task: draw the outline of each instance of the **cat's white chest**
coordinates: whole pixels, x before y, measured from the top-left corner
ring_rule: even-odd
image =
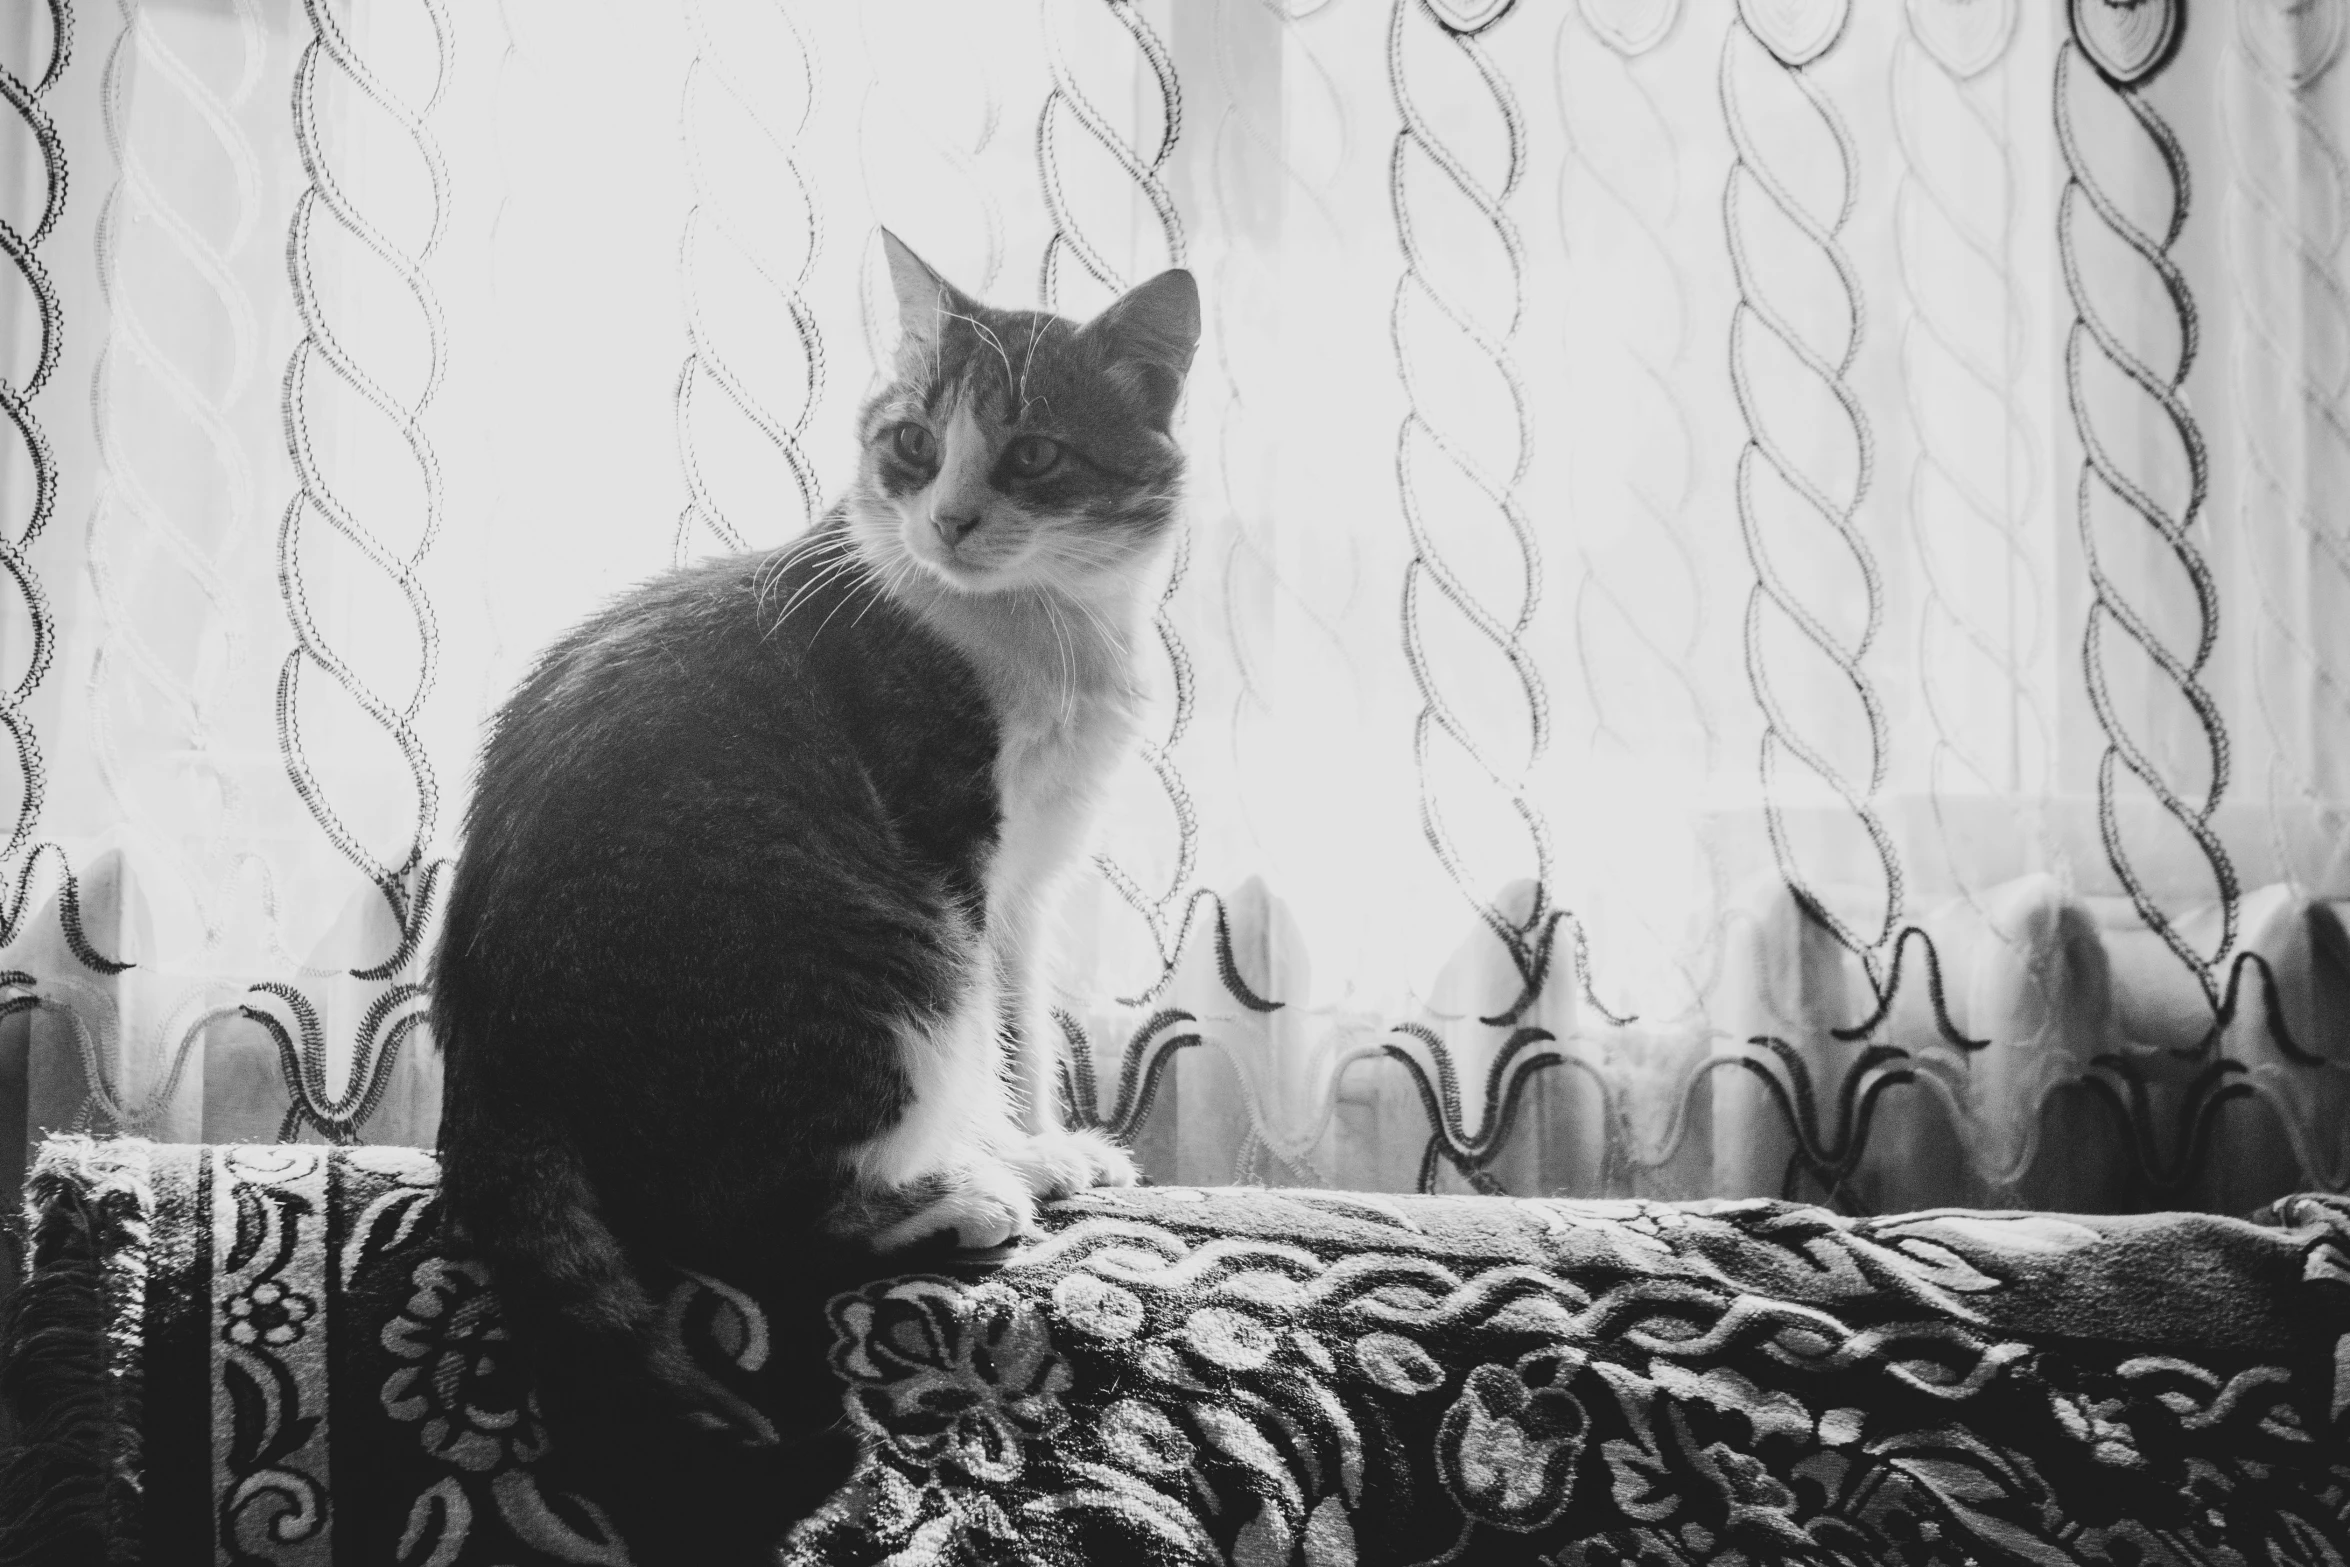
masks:
[[[998,842],[986,879],[990,917],[1026,915],[1080,853],[1103,785],[1116,767],[1134,729],[1132,703],[1105,692],[1080,698],[1063,714],[1007,713],[1001,722],[995,778],[1000,814]]]
[[[1135,733],[1142,698],[1131,667],[1131,640],[1108,629],[1131,614],[1132,606],[1107,603],[1081,607],[1079,625],[1105,634],[1070,637],[1061,618],[1022,617],[991,600],[933,599],[933,625],[968,658],[988,699],[997,739],[993,778],[998,808],[997,839],[983,872],[988,941],[1017,1037],[1034,1040],[1044,1033],[1046,949],[1044,909],[1060,879],[1082,852],[1099,797]]]

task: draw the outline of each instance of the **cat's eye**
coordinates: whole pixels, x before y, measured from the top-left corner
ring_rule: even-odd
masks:
[[[1016,478],[1031,479],[1043,476],[1059,464],[1063,450],[1059,443],[1042,436],[1028,435],[1016,438],[1007,448],[1003,460],[1006,471]]]
[[[898,425],[891,437],[893,450],[902,459],[916,466],[926,468],[934,465],[936,454],[936,444],[931,432],[919,424],[909,422]]]

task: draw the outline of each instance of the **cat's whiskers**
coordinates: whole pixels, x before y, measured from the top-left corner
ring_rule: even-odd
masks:
[[[830,532],[820,532],[797,541],[791,546],[773,551],[761,565],[754,578],[754,599],[762,609],[786,569],[797,556],[820,560],[838,556],[854,548],[854,541],[844,529]]]
[[[1027,388],[1037,349],[1044,327],[1044,318],[1040,316],[1031,319],[1029,336],[1016,386],[1019,417],[1026,420],[1031,402]],[[1047,416],[1051,413],[1050,399],[1037,399],[1044,402]]]
[[[863,553],[874,585],[873,596],[859,613],[851,628],[861,622],[874,604],[888,597],[910,608],[916,605],[918,592],[931,578],[930,572],[913,553],[895,527],[875,526],[870,549]]]
[[[837,554],[822,563],[814,574],[797,588],[783,610],[764,635],[769,638],[776,634],[800,607],[833,583],[866,567],[862,557],[853,553]]]
[[[788,550],[779,550],[770,554],[761,564],[753,578],[753,590],[754,604],[763,611],[767,608],[768,599],[793,552]],[[827,553],[839,547],[836,539],[820,537],[815,543],[805,546],[811,554]]]
[[[927,367],[924,379],[927,384],[935,385],[942,375],[944,360],[944,331],[934,329],[927,335]],[[952,296],[942,284],[936,296],[936,315],[942,320],[952,314],[949,307]]]
[[[1049,548],[1049,553],[1061,563],[1084,570],[1099,567],[1124,565],[1130,560],[1133,552],[1129,546],[1085,539],[1081,537],[1070,537],[1055,540]]]
[[[809,639],[811,645],[820,638],[831,622],[838,614],[856,596],[855,591],[842,594]],[[869,573],[867,579],[869,583],[873,580]]]
[[[1050,542],[1037,556],[1038,567],[1032,583],[1041,592],[1057,597],[1068,607],[1084,613],[1114,648],[1118,643],[1110,622],[1102,617],[1095,603],[1101,589],[1090,568],[1120,563],[1124,557],[1110,555],[1088,556],[1078,547],[1081,541],[1063,539]]]
[[[1120,546],[1080,547],[1077,541],[1064,541],[1053,548],[1047,559],[1053,569],[1046,578],[1063,597],[1090,614],[1106,639],[1114,646],[1123,646],[1123,640],[1097,607],[1106,586],[1114,594],[1123,589],[1130,591],[1133,550]]]
[[[793,601],[786,611],[787,616],[809,600],[845,579],[863,579],[851,583],[850,590],[844,593],[818,629],[819,634],[842,605],[855,597],[859,588],[873,588],[878,575],[877,562],[852,538],[849,547],[826,564],[796,592]]]
[[[1064,593],[1065,601],[1085,616],[1097,630],[1105,646],[1114,652],[1122,652],[1127,640],[1092,601],[1086,596],[1074,593]]]
[[[1134,495],[1127,501],[1125,509],[1134,511],[1149,507],[1180,508],[1184,498],[1182,490],[1171,489],[1158,491],[1147,491]]]
[[[964,322],[995,352],[1004,367],[1006,393],[1011,392],[1017,380],[1008,352],[1000,338],[987,323],[974,317],[947,310],[942,304],[941,316]]]
[[[910,556],[900,556],[892,562],[885,572],[875,577],[873,593],[852,623],[850,630],[854,630],[873,607],[885,598],[900,599],[904,589],[909,586],[919,569]]]
[[[833,582],[854,569],[855,561],[842,559],[822,564],[812,576],[797,587],[781,612],[769,627],[766,636],[771,637],[783,627],[800,607]]]
[[[1076,660],[1068,629],[1054,603],[1055,594],[1040,592],[1039,597],[1054,635],[1063,673],[1060,689],[1060,722],[1065,725],[1073,719],[1076,703]]]
[[[1087,533],[1071,528],[1063,531],[1054,538],[1053,547],[1056,552],[1074,556],[1106,556],[1113,553],[1123,553],[1122,547],[1107,540],[1091,536]]]
[[[875,605],[890,595],[888,579],[892,568],[886,568],[881,572],[868,571],[864,585],[864,597],[862,605],[852,620],[848,629],[853,632]],[[844,595],[844,607],[847,597],[852,595]]]

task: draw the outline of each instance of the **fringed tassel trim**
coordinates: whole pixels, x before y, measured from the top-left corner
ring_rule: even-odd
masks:
[[[44,1146],[26,1187],[27,1271],[0,1315],[0,1410],[8,1446],[0,1454],[0,1567],[121,1567],[139,1560],[139,1362],[151,1196],[143,1141],[56,1138]]]

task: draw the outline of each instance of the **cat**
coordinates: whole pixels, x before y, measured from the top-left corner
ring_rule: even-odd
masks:
[[[758,1288],[832,1245],[885,1255],[925,1244],[990,1248],[1031,1232],[1036,1202],[1137,1177],[1131,1157],[1104,1136],[1064,1126],[1043,943],[1051,893],[1081,847],[1095,795],[1131,740],[1140,701],[1136,648],[1150,579],[1172,536],[1183,463],[1171,426],[1200,332],[1197,286],[1180,268],[1135,287],[1090,322],[982,306],[883,233],[903,333],[893,376],[861,412],[857,476],[825,520],[792,546],[685,567],[620,597],[551,646],[489,726],[434,962],[432,1018],[447,1069],[440,1146],[447,1211],[489,1271],[548,1401],[773,1444],[775,1425],[689,1357],[647,1291],[639,1267],[655,1257]]]

